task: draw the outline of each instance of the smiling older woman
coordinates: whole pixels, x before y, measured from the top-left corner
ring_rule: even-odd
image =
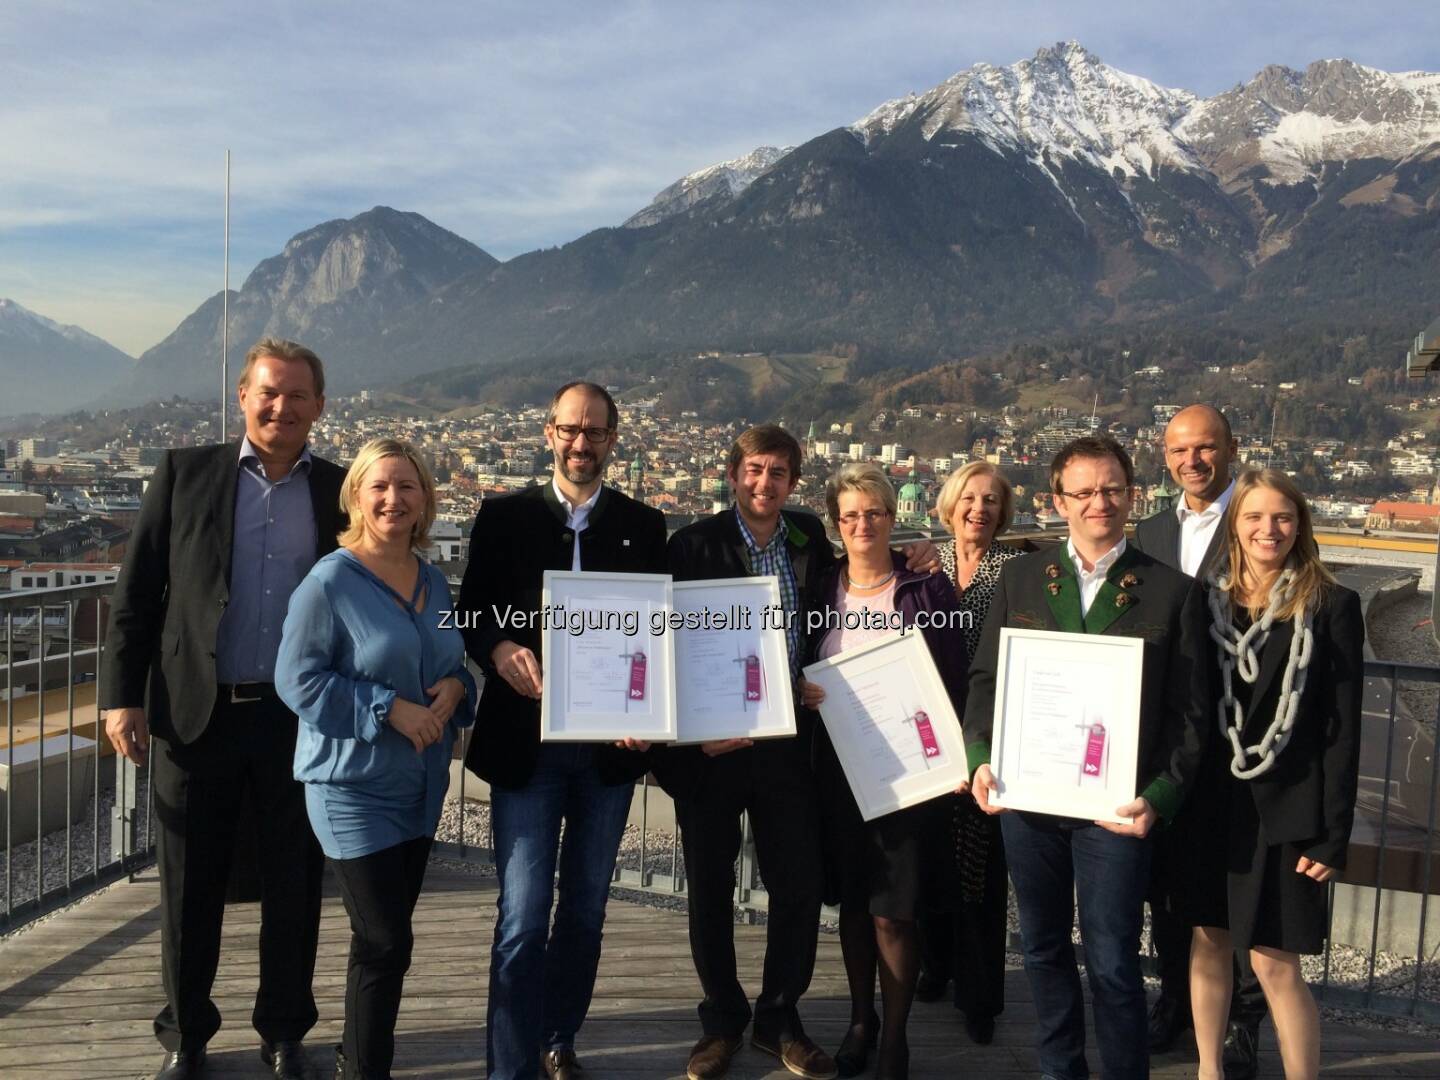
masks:
[[[820,782],[827,869],[836,880],[840,906],[840,937],[851,1001],[851,1025],[834,1058],[840,1077],[859,1075],[878,1039],[877,1078],[900,1080],[908,1075],[907,1023],[919,967],[919,949],[915,921],[919,911],[935,815],[942,805],[937,799],[863,822],[828,735],[822,726],[816,733],[816,764]],[[872,462],[844,464],[826,483],[826,500],[830,518],[838,528],[846,555],[821,581],[820,594],[828,602],[822,631],[809,644],[815,659],[829,658],[887,633],[896,621],[913,628],[922,612],[929,617],[920,629],[958,714],[963,707],[966,677],[959,617],[933,618],[938,612],[958,617],[953,591],[941,576],[907,570],[905,557],[889,549],[896,507],[895,491],[883,470]],[[802,703],[814,709],[824,699],[822,688],[801,679]],[[883,1017],[876,1017],[874,998],[877,968],[882,995]]]
[[[352,925],[343,1040],[337,1051],[337,1077],[389,1077],[394,1051],[394,1029],[413,940],[411,920],[447,787],[450,752],[458,729],[474,722],[477,684],[465,669],[462,635],[448,623],[452,605],[446,577],[414,552],[428,545],[428,531],[435,517],[435,486],[426,465],[409,443],[379,438],[362,447],[342,484],[341,505],[350,522],[337,551],[317,562],[290,599],[276,670],[277,692],[301,719],[293,773],[304,783],[310,822],[333,869]]]
[[[938,1000],[953,976],[955,1006],[964,1013],[967,1032],[975,1043],[987,1043],[993,1039],[994,1019],[1003,1009],[1007,918],[1007,869],[998,820],[981,813],[970,793],[951,797],[948,818],[951,857],[939,866],[928,894],[930,901],[921,917],[922,967],[916,994],[922,1000]],[[994,540],[1010,524],[1014,502],[1013,490],[1004,476],[989,462],[973,461],[952,473],[939,493],[937,515],[955,537],[937,548],[943,572],[954,587],[960,609],[969,616],[963,631],[967,668],[972,660],[1003,564],[1021,552]]]

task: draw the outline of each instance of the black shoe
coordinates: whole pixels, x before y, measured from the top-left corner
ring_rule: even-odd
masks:
[[[302,1041],[278,1041],[274,1044],[262,1042],[260,1050],[260,1058],[277,1080],[309,1080],[308,1064]]]
[[[864,1072],[868,1064],[870,1054],[874,1050],[880,1025],[878,1016],[872,1016],[868,1024],[851,1024],[846,1033],[834,1057],[837,1077],[848,1078],[857,1076]]]
[[[204,1067],[206,1055],[204,1047],[197,1050],[180,1050],[167,1053],[158,1072],[155,1076],[155,1080],[194,1080],[205,1075]]]
[[[1172,1048],[1180,1034],[1192,1027],[1192,1020],[1187,1002],[1179,1002],[1173,998],[1162,995],[1155,1003],[1150,1012],[1148,1022],[1148,1040],[1150,1053],[1164,1053]]]
[[[971,1041],[979,1045],[988,1045],[992,1043],[994,1038],[995,1026],[994,1017],[988,1016],[965,1014],[965,1029]]]
[[[949,981],[948,979],[922,970],[917,980],[914,994],[915,1000],[926,1003],[938,1001],[943,997]]]
[[[1225,1080],[1253,1080],[1257,1073],[1258,1063],[1258,1023],[1253,1026],[1233,1021],[1229,1023],[1223,1048],[1222,1061]]]

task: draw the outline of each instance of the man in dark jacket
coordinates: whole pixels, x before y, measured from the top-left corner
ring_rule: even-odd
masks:
[[[1175,508],[1148,517],[1135,525],[1135,547],[1198,580],[1227,565],[1224,519],[1235,486],[1231,471],[1238,447],[1226,416],[1210,405],[1194,404],[1180,410],[1168,423],[1163,438],[1167,466],[1182,495]],[[1167,829],[1156,837],[1150,894],[1151,926],[1162,990],[1150,1012],[1148,1036],[1152,1052],[1166,1052],[1191,1024],[1189,989],[1190,928],[1166,909],[1174,872],[1185,855],[1170,843]],[[1235,980],[1224,1058],[1226,1080],[1251,1080],[1257,1071],[1259,1025],[1266,1013],[1265,998],[1245,950],[1235,953]]]
[[[704,995],[699,1011],[703,1035],[691,1051],[687,1069],[690,1080],[711,1080],[726,1073],[753,1014],[737,975],[733,933],[734,864],[741,848],[741,813],[748,810],[760,869],[769,897],[766,953],[761,991],[754,1005],[752,1043],[799,1076],[822,1080],[836,1075],[835,1062],[804,1033],[797,1007],[813,975],[822,887],[818,804],[810,758],[815,713],[800,707],[797,697],[797,734],[794,738],[721,740],[696,747],[668,748],[656,754],[656,774],[675,800],[686,866],[691,950]],[[726,472],[736,500],[733,507],[677,531],[669,546],[670,570],[678,581],[774,574],[779,579],[793,687],[803,663],[806,613],[822,605],[818,586],[835,557],[821,521],[807,512],[782,509],[799,480],[803,455],[796,439],[774,424],[744,431],[730,451]],[[912,564],[930,570],[937,564],[932,546],[924,542],[906,551]]]
[[[302,1039],[318,1018],[311,986],[318,934],[322,858],[306,814],[303,787],[291,775],[298,720],[276,696],[273,672],[289,595],[317,559],[337,548],[342,468],[309,454],[305,441],[324,404],[323,366],[311,349],[268,337],[248,351],[237,392],[247,429],[241,442],[167,452],[147,487],[115,592],[99,689],[107,736],[118,752],[140,765],[149,760],[158,824],[157,849],[161,888],[161,953],[167,1004],[155,1020],[155,1034],[167,1052],[159,1080],[179,1080],[202,1075],[206,1045],[221,1023],[210,994],[219,958],[224,901],[240,806],[247,796],[256,809],[261,896],[260,983],[253,1016],[265,1064],[281,1079],[306,1076]]]
[[[475,521],[457,609],[469,654],[487,674],[466,765],[491,784],[492,821],[499,886],[498,917],[491,958],[487,1022],[488,1075],[506,1080],[531,1080],[543,1069],[549,1080],[579,1080],[573,1042],[588,1010],[598,965],[606,899],[636,780],[646,770],[643,756],[632,749],[589,743],[540,743],[540,704],[543,674],[541,603],[544,570],[666,573],[664,515],[602,484],[605,463],[615,443],[618,414],[611,396],[597,383],[573,382],[559,388],[551,404],[544,436],[555,457],[552,479],[520,493],[483,502]],[[560,902],[550,925],[558,863]]]
[[[1050,469],[1054,505],[1070,526],[1066,545],[1010,560],[1002,570],[972,669],[964,726],[977,803],[989,813],[1002,812],[989,801],[997,787],[989,766],[1001,629],[1005,627],[1135,637],[1144,639],[1135,800],[1114,810],[1133,823],[1092,822],[1027,811],[1006,813],[1002,823],[1009,868],[1018,903],[1026,967],[1036,1006],[1037,1048],[1041,1073],[1063,1080],[1087,1077],[1083,1002],[1071,939],[1077,899],[1103,1074],[1110,1080],[1138,1080],[1148,1075],[1145,998],[1138,958],[1143,900],[1149,879],[1152,827],[1175,815],[1195,774],[1213,715],[1209,694],[1206,625],[1200,594],[1185,576],[1127,545],[1124,533],[1134,473],[1127,453],[1108,436],[1074,440],[1058,453]]]

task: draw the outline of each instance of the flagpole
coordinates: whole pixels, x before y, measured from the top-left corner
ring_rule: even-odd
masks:
[[[228,373],[228,305],[229,281],[230,200],[231,152],[227,149],[225,153],[224,232],[224,259],[222,301],[222,349],[220,407],[220,442],[228,442],[228,403],[230,391]]]

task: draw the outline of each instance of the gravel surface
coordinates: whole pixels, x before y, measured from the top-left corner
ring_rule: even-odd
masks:
[[[99,821],[99,855],[101,868],[115,861],[111,858],[111,813],[115,800],[113,759],[102,759],[100,766],[100,790],[98,816],[94,795],[87,799],[77,821],[72,824],[69,832],[71,877],[78,877],[94,870],[95,826]],[[15,844],[7,858],[0,836],[0,891],[9,872],[9,902],[15,906],[36,896],[36,844],[34,840]],[[67,832],[60,829],[43,837],[43,884],[46,891],[65,885],[67,880],[66,852]],[[137,802],[139,809],[139,847],[145,847],[146,809],[148,794],[148,774],[143,770],[138,773]]]

